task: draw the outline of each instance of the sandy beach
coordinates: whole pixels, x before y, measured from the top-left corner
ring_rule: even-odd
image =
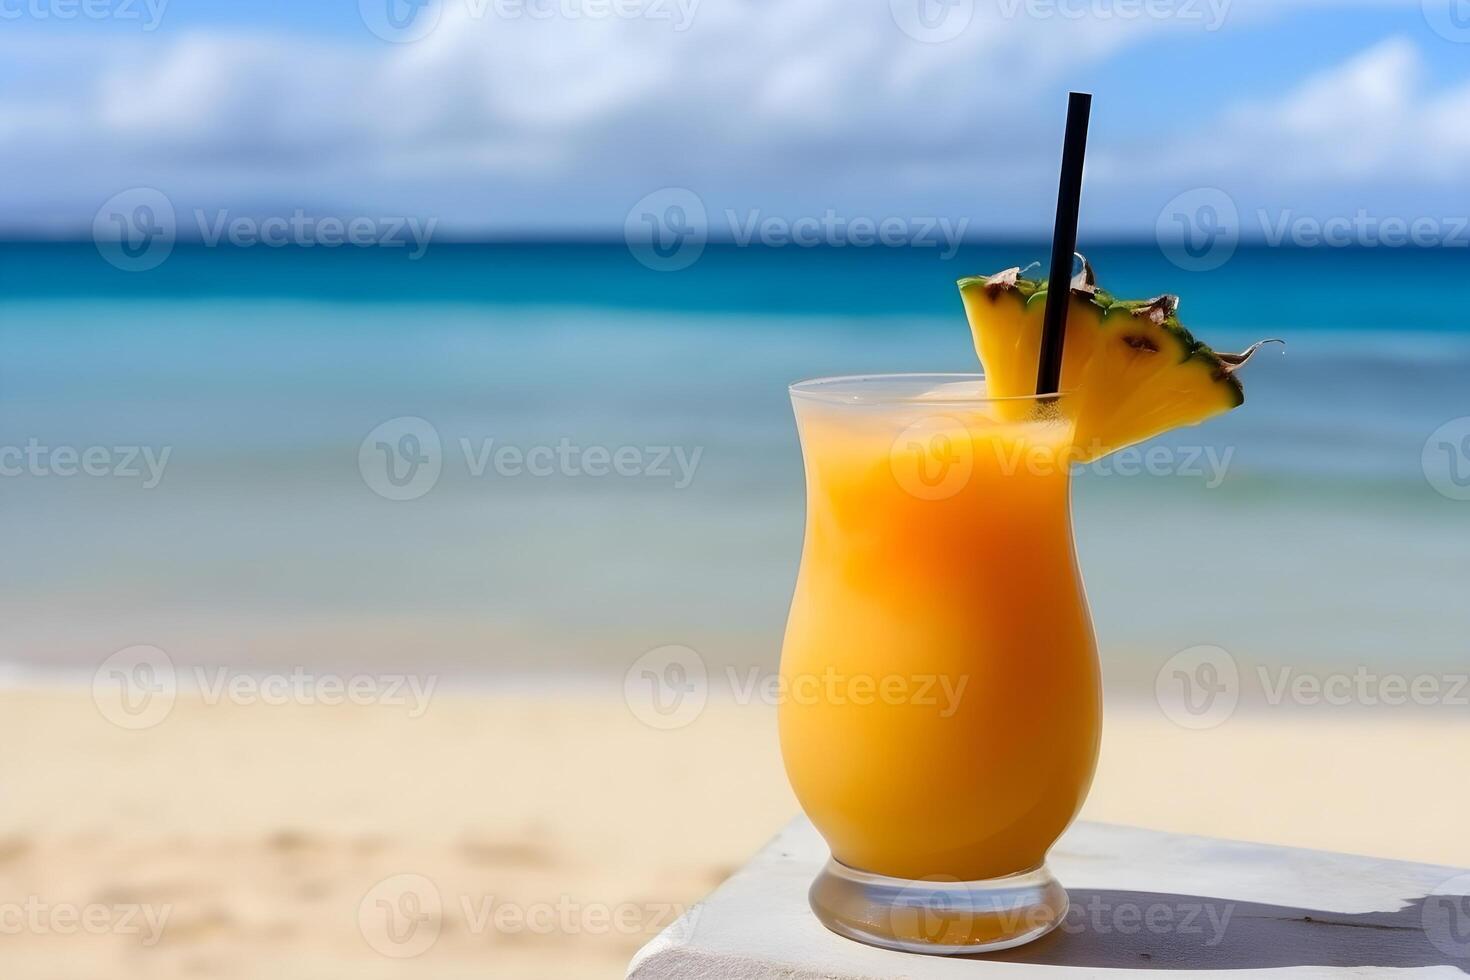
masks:
[[[5,802],[0,835],[0,906],[7,978],[141,977],[614,978],[641,943],[719,882],[797,811],[782,774],[770,707],[713,703],[685,729],[663,732],[646,727],[614,696],[439,694],[419,718],[398,707],[211,704],[183,694],[163,722],[131,732],[106,721],[87,691],[53,688],[3,693]],[[1235,717],[1212,731],[1186,731],[1142,706],[1110,711],[1101,765],[1085,818],[1470,867],[1462,817],[1470,789],[1458,774],[1470,744],[1470,727],[1454,714],[1385,716],[1320,712]]]

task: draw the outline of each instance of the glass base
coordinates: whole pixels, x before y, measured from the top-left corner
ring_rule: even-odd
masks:
[[[821,922],[834,933],[871,945],[892,950],[939,955],[958,955],[1001,950],[1031,942],[1050,932],[1063,921],[1069,906],[1067,893],[1044,865],[1031,871],[992,880],[964,881],[941,879],[909,880],[862,872],[830,859],[809,890],[809,903]]]

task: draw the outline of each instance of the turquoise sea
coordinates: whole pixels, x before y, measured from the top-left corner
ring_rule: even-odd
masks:
[[[217,248],[180,244],[159,268],[129,273],[108,265],[90,243],[0,244],[0,618],[0,660],[26,668],[85,671],[123,646],[156,644],[181,663],[431,670],[465,676],[618,675],[643,652],[666,643],[692,646],[712,664],[773,667],[801,540],[801,469],[785,386],[804,377],[861,372],[974,370],[974,358],[953,280],[1046,257],[1043,243],[972,244],[947,261],[934,250],[709,247],[691,268],[663,273],[642,267],[621,243],[432,244],[420,260],[389,249]],[[1245,250],[1211,273],[1181,272],[1149,244],[1087,248],[1104,286],[1123,295],[1181,294],[1183,320],[1217,347],[1282,336],[1247,371],[1248,404],[1229,417],[1164,438],[1156,463],[1082,472],[1075,495],[1079,549],[1111,679],[1146,686],[1163,659],[1189,645],[1220,644],[1243,662],[1436,670],[1466,664],[1470,621],[1469,501],[1470,417],[1470,258],[1463,249]],[[385,477],[394,453],[438,470],[404,469]]]

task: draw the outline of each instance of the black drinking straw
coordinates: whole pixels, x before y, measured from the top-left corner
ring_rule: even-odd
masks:
[[[1053,241],[1036,388],[1037,395],[1053,394],[1059,391],[1065,328],[1069,299],[1079,214],[1082,174],[1091,101],[1091,94],[1072,92],[1069,96]]]

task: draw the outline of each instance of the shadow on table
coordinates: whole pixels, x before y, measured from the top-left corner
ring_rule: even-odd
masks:
[[[1416,899],[1402,909],[1354,914],[1164,893],[1077,889],[1069,891],[1071,906],[1065,923],[1045,938],[1024,946],[971,959],[1090,968],[1213,970],[1320,966],[1392,968],[1450,966],[1470,974],[1470,895],[1434,895]]]

